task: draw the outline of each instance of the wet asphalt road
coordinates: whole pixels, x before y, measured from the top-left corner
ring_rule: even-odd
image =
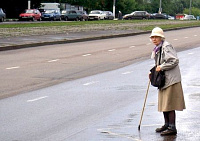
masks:
[[[180,60],[180,65],[182,76],[182,82],[185,96],[186,108],[183,112],[177,112],[177,128],[178,132],[177,136],[162,137],[157,133],[155,133],[155,129],[163,124],[163,120],[162,113],[157,112],[157,90],[151,86],[149,92],[140,132],[138,130],[138,126],[148,82],[148,71],[153,65],[153,60],[140,61],[129,66],[108,72],[63,83],[50,87],[0,100],[0,140],[5,141],[132,141],[136,141],[140,140],[145,141],[200,141],[200,122],[199,118],[200,114],[200,78],[199,71],[200,47],[194,49],[183,51],[178,53]]]
[[[77,79],[120,68],[148,58],[151,53],[153,46],[149,40],[149,34],[140,34],[140,35],[117,38],[112,38],[101,40],[96,40],[63,44],[58,44],[26,48],[17,50],[1,51],[0,54],[0,77],[1,75],[0,84],[0,99],[30,91],[35,90],[60,83]],[[166,31],[165,35],[168,41],[179,51],[200,46],[200,42],[199,38],[200,34],[199,32],[200,26],[195,28],[189,28],[180,30]],[[108,30],[103,32],[75,34],[71,37],[71,34],[67,35],[59,35],[55,36],[49,35],[39,39],[38,36],[13,38],[0,39],[0,48],[6,48],[13,44],[12,48],[17,46],[14,46],[19,43],[28,44],[51,41],[57,43],[57,38],[60,42],[60,39],[71,38],[72,40],[76,38],[82,38],[86,37],[90,38],[103,35],[112,36]]]

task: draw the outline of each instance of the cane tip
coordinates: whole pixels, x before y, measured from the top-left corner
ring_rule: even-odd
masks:
[[[140,132],[140,126],[139,124],[138,129]]]

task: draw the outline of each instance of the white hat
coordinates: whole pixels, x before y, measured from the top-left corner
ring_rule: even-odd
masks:
[[[157,27],[155,27],[152,31],[151,35],[150,36],[150,37],[154,36],[158,36],[164,38],[165,38],[164,35],[163,30],[161,28]]]

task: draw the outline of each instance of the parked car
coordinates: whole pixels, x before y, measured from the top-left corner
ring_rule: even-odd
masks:
[[[110,11],[103,11],[106,15],[105,19],[112,20],[114,19],[114,16],[112,12]]]
[[[124,15],[123,18],[123,19],[127,20],[136,19],[149,19],[150,18],[150,14],[146,11],[135,11],[129,14]]]
[[[61,15],[61,19],[65,20],[66,21],[70,20],[74,20],[78,21],[81,20],[81,16],[82,17],[80,13],[81,12],[79,12],[75,10],[68,10],[70,11],[63,10]]]
[[[59,10],[49,9],[50,10],[45,10],[42,14],[41,19],[44,20],[51,20],[52,21],[61,20],[61,15]]]
[[[35,9],[26,9],[24,12],[19,15],[19,20],[30,20],[35,21],[36,20],[40,21],[41,19],[41,14],[39,10]]]
[[[168,19],[168,16],[165,14],[153,13],[155,14],[151,14],[150,18],[153,19]]]
[[[81,16],[80,20],[83,21],[88,21],[89,17],[89,16],[86,11],[78,11],[78,12]]]
[[[183,19],[181,20],[195,20],[197,19],[193,16],[195,15],[185,15]]]
[[[173,16],[168,15],[168,19],[171,20],[175,20],[175,17]]]
[[[180,19],[178,20],[183,20],[183,18],[184,18],[186,14],[177,14],[176,13],[175,18],[176,20]]]
[[[102,20],[106,19],[106,15],[103,11],[99,10],[94,10],[90,12],[89,15],[89,20]]]
[[[1,7],[0,9],[0,22],[3,22],[5,20],[6,16],[6,15],[2,9]]]

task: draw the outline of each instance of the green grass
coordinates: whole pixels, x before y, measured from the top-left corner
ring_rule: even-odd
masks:
[[[187,22],[183,23],[169,24],[163,24],[152,26],[154,25],[140,27],[138,28],[145,31],[150,31],[156,26],[158,26],[163,29],[173,29],[187,27],[193,27],[200,26],[200,22],[198,21],[194,21],[196,22],[192,22],[186,23]]]
[[[182,27],[195,26],[200,26],[200,21],[180,21],[178,20],[174,21],[174,20],[172,21],[176,23],[170,24],[164,24],[169,21],[171,20],[103,20],[99,21],[89,21],[79,22],[75,21],[67,22],[63,21],[57,22],[37,22],[29,23],[23,22],[25,23],[6,24],[0,24],[0,28],[13,28],[36,27],[43,27],[60,26],[77,26],[97,24],[99,25],[110,24],[114,25],[126,23],[136,24],[143,23],[149,23],[149,25],[145,26],[138,27],[139,29],[146,30],[151,30],[153,27],[158,26],[159,26],[164,29],[178,28]],[[160,24],[157,24],[158,23]],[[155,25],[152,25],[153,24]]]
[[[41,27],[58,26],[76,26],[76,25],[78,26],[90,24],[111,24],[128,23],[140,23],[145,21],[143,20],[128,20],[130,21],[126,20],[103,20],[99,21],[78,21],[80,22],[75,21],[65,22],[66,21],[54,22],[46,22],[28,23],[24,22],[24,23],[6,24],[0,24],[0,28],[15,28],[32,27]]]

